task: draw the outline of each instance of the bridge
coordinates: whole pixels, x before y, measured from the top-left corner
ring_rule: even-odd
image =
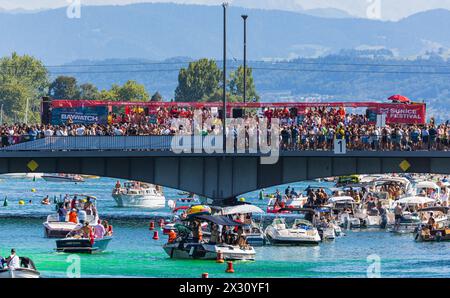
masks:
[[[171,145],[174,137],[170,136],[83,136],[81,137],[49,137],[1,148],[0,153],[0,173],[38,172],[83,174],[142,181],[195,193],[219,201],[226,200],[248,192],[277,185],[325,177],[356,174],[413,173],[425,173],[450,174],[450,151],[348,151],[344,154],[336,154],[332,149],[320,151],[310,150],[280,151],[278,161],[273,164],[263,164],[260,160],[268,155],[259,152],[253,153],[177,153],[173,151]]]

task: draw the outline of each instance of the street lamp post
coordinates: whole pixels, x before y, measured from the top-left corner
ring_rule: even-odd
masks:
[[[244,55],[243,60],[244,73],[243,80],[244,80],[243,85],[243,102],[246,103],[246,69],[247,71],[246,62],[246,48],[247,44],[246,31],[246,21],[248,17],[248,15],[243,15],[241,16],[244,22],[244,45],[243,43],[244,48],[243,55]]]
[[[225,154],[226,150],[226,56],[226,12],[228,5],[229,4],[225,2],[222,4],[223,8],[223,110],[222,114],[223,144],[223,151]]]

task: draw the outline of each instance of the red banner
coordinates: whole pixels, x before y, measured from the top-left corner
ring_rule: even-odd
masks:
[[[426,123],[426,105],[422,103],[403,104],[397,103],[361,102],[276,102],[272,103],[268,102],[251,102],[249,103],[227,103],[227,113],[229,116],[231,109],[238,108],[297,108],[299,113],[304,113],[305,109],[310,108],[322,107],[347,108],[367,108],[377,114],[387,114],[386,123],[422,124]],[[222,106],[222,102],[133,102],[111,101],[77,100],[52,100],[51,104],[52,108],[69,108],[99,106],[108,106],[109,110],[113,107],[124,107],[128,109],[131,107],[136,107],[149,108],[150,113],[154,112],[161,107],[170,108],[174,107],[179,108],[198,108],[196,109],[216,107],[220,109]]]
[[[386,123],[414,124],[426,124],[426,104],[380,104],[369,108],[379,115],[384,114],[386,115]]]

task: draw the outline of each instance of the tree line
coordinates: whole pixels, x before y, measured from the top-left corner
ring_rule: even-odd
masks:
[[[141,102],[154,101],[163,101],[161,94],[157,91],[150,96],[144,85],[132,80],[128,80],[122,85],[114,84],[108,89],[100,89],[92,83],[79,83],[76,78],[71,76],[61,75],[51,81],[49,72],[42,61],[28,55],[19,55],[15,52],[11,56],[0,58],[0,101],[1,109],[0,122],[21,122],[25,120],[29,122],[38,122],[40,118],[40,98],[45,95],[55,99],[62,99],[75,100],[80,99],[114,101],[137,101]],[[178,75],[178,86],[176,87],[173,100],[182,102],[207,101],[222,101],[223,90],[222,73],[214,60],[206,59],[201,59],[190,62],[186,68],[181,68]],[[244,86],[243,82],[244,68],[240,65],[235,71],[231,72],[227,81],[227,100],[233,102],[242,101]],[[259,96],[256,91],[251,68],[247,68],[246,80],[247,84],[247,98],[251,101],[259,101]]]

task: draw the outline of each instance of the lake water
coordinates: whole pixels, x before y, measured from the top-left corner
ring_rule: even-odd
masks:
[[[19,255],[31,257],[44,277],[63,277],[75,273],[73,264],[79,263],[81,277],[200,277],[203,272],[208,272],[210,277],[366,277],[368,269],[379,268],[381,277],[450,277],[450,242],[430,243],[418,243],[413,240],[413,235],[396,235],[380,230],[345,231],[346,235],[330,242],[324,242],[315,247],[290,247],[268,246],[256,248],[256,260],[251,262],[235,262],[235,274],[225,273],[226,264],[219,264],[212,261],[188,260],[173,260],[166,255],[162,247],[167,238],[160,233],[160,240],[152,240],[152,232],[148,230],[148,217],[168,214],[168,209],[157,212],[152,212],[139,209],[117,208],[111,196],[114,179],[101,178],[88,180],[81,184],[51,183],[38,179],[3,179],[0,183],[0,194],[8,197],[9,205],[5,208],[0,203],[0,255],[6,256],[12,247],[16,248]],[[43,237],[42,218],[54,211],[54,206],[43,206],[38,203],[46,195],[58,197],[67,193],[82,193],[97,196],[100,214],[109,217],[115,233],[107,251],[99,254],[74,256],[55,252],[55,240]],[[257,199],[257,191],[243,196],[250,202],[265,204]],[[181,197],[176,190],[164,189],[167,199]],[[300,190],[315,182],[290,184]],[[18,200],[32,201],[31,205],[19,206]],[[266,190],[273,192],[275,188]]]

